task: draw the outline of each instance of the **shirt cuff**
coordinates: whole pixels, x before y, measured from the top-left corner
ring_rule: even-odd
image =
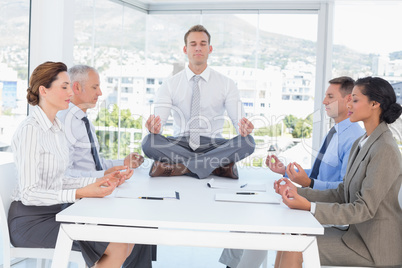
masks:
[[[313,214],[311,215],[315,215],[316,207],[316,203],[315,202],[311,202],[311,205],[310,212]]]
[[[67,190],[64,190],[60,191],[59,196],[60,203],[74,203],[76,200],[76,189],[71,189]]]

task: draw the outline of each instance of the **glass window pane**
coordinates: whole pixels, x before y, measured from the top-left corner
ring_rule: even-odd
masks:
[[[139,151],[139,142],[142,138],[141,120],[140,113],[142,109],[144,90],[145,43],[146,25],[146,14],[133,9],[124,5],[107,0],[95,1],[81,1],[76,1],[75,25],[74,64],[86,64],[94,67],[99,71],[101,82],[102,95],[98,100],[98,108],[88,110],[89,117],[96,126],[98,138],[101,146],[101,154],[107,158],[121,158],[133,151]]]
[[[311,150],[302,148],[311,148],[311,116],[314,106],[315,72],[316,58],[317,14],[227,14],[223,16],[216,14],[203,14],[202,19],[203,23],[212,35],[211,44],[214,48],[209,61],[212,67],[233,79],[237,84],[247,117],[253,118],[256,129],[254,135],[258,145],[253,158],[261,158],[257,162],[266,157],[268,147],[272,145],[289,161],[297,161],[307,168],[311,166]],[[297,131],[293,132],[294,125],[288,127],[284,126],[283,119],[290,115],[295,116],[301,122],[297,127]],[[303,138],[304,145],[300,144],[287,153],[281,151],[286,151],[295,144],[293,136],[299,140]],[[302,125],[307,125],[303,132],[299,129]],[[262,102],[268,105],[257,105]],[[298,153],[293,153],[298,149]]]
[[[276,132],[277,136],[271,136],[266,141],[269,147],[276,149],[273,153],[277,154],[286,163],[296,161],[304,168],[311,168],[312,124],[312,117],[314,106],[315,79],[316,67],[317,14],[260,14],[259,20],[258,66],[261,73],[259,77],[260,88],[266,90],[266,101],[270,107],[263,110],[268,125],[271,133]],[[261,152],[262,157],[265,152]]]
[[[192,26],[200,23],[200,15],[193,14],[189,15],[179,13],[181,14],[147,15],[146,46],[147,52],[147,60],[149,64],[160,65],[162,64],[179,65],[179,69],[183,67],[184,62],[186,62],[186,58],[183,52],[184,42],[184,35],[188,29]],[[175,69],[175,73],[179,72]]]
[[[294,124],[287,128],[282,121],[287,115],[293,115],[308,125],[306,119],[313,111],[316,49],[317,14],[311,14],[219,14],[155,14],[147,15],[123,5],[120,9],[117,2],[103,0],[93,8],[90,1],[76,1],[78,5],[76,19],[75,47],[74,54],[76,63],[83,62],[100,69],[103,93],[101,109],[92,111],[93,121],[101,114],[105,117],[115,113],[118,118],[113,118],[114,126],[106,126],[108,131],[125,131],[121,123],[123,110],[129,111],[134,119],[142,120],[152,113],[155,94],[164,80],[182,70],[187,62],[187,58],[183,51],[185,32],[195,24],[202,24],[210,31],[213,51],[209,59],[210,66],[233,79],[237,84],[247,117],[256,119],[256,134],[261,147],[255,155],[262,158],[266,156],[266,148],[273,144],[281,151],[287,150],[294,141],[293,137],[302,137],[310,144],[310,130],[293,132]],[[112,150],[106,144],[112,144],[111,136],[103,135],[104,153],[112,156],[127,145],[121,144]],[[139,123],[138,138],[131,139],[129,145],[131,149],[140,150],[139,142],[145,133]],[[296,161],[310,166],[310,153],[305,151],[303,160],[291,158],[288,161]],[[169,134],[172,127],[167,127],[164,133]],[[225,131],[228,138],[235,133]],[[81,25],[90,25],[83,31]],[[106,22],[106,17],[114,19]],[[107,120],[98,120],[98,124]],[[167,124],[173,124],[170,119]],[[115,134],[114,139],[121,134]],[[123,142],[122,136],[118,141]]]
[[[226,74],[230,72],[229,76],[241,76],[245,78],[241,80],[245,85],[247,87],[254,87],[255,80],[253,76],[253,70],[256,66],[257,29],[256,25],[258,20],[258,14],[249,14],[240,16],[233,14],[203,14],[202,18],[203,24],[208,30],[211,36],[211,44],[213,47],[213,51],[210,55],[209,62],[209,66],[225,66],[227,70],[223,70]],[[238,67],[233,70],[227,69],[227,67]]]
[[[402,18],[400,15],[402,11],[402,3],[399,1],[365,1],[364,6],[360,3],[350,3],[343,1],[339,3],[335,3],[334,26],[333,69],[333,76],[348,75],[354,78],[369,76],[376,76],[381,77],[389,81],[394,88],[399,103],[402,103],[402,36],[395,33],[395,25],[402,25]],[[399,118],[391,127],[395,137],[400,146],[402,153],[402,118]]]
[[[0,37],[0,67],[0,151],[10,151],[10,146],[12,137],[17,127],[27,114],[27,109],[26,90],[28,86],[28,66],[29,22],[29,10],[30,0],[15,1],[11,0],[3,0],[0,4]],[[4,156],[1,153],[0,158]]]

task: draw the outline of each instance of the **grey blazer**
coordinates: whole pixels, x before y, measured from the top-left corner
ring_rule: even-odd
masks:
[[[315,216],[321,224],[332,224],[343,225],[350,224],[349,228],[342,237],[343,242],[351,249],[367,259],[372,259],[376,265],[383,266],[402,265],[402,212],[398,200],[398,195],[402,180],[402,156],[387,124],[383,122],[373,132],[360,150],[358,144],[361,139],[356,140],[351,149],[346,173],[342,183],[335,189],[330,189],[322,191],[306,188],[298,189],[298,193],[311,201],[317,202]]]

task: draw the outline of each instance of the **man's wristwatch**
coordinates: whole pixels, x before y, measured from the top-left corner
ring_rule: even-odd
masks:
[[[310,178],[311,181],[309,187],[312,188],[313,188],[314,184],[314,179]]]

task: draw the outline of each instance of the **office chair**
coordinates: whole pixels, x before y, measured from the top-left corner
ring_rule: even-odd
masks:
[[[2,237],[3,249],[3,268],[10,268],[12,258],[30,258],[37,259],[37,268],[42,268],[44,264],[43,260],[49,259],[53,258],[54,249],[48,248],[33,248],[13,247],[10,242],[8,223],[7,219],[10,206],[12,201],[11,196],[17,184],[17,175],[16,168],[14,163],[8,163],[6,164],[0,165],[0,206],[0,236]],[[70,254],[70,262],[77,263],[79,268],[85,268],[87,267],[81,253],[73,250]]]

